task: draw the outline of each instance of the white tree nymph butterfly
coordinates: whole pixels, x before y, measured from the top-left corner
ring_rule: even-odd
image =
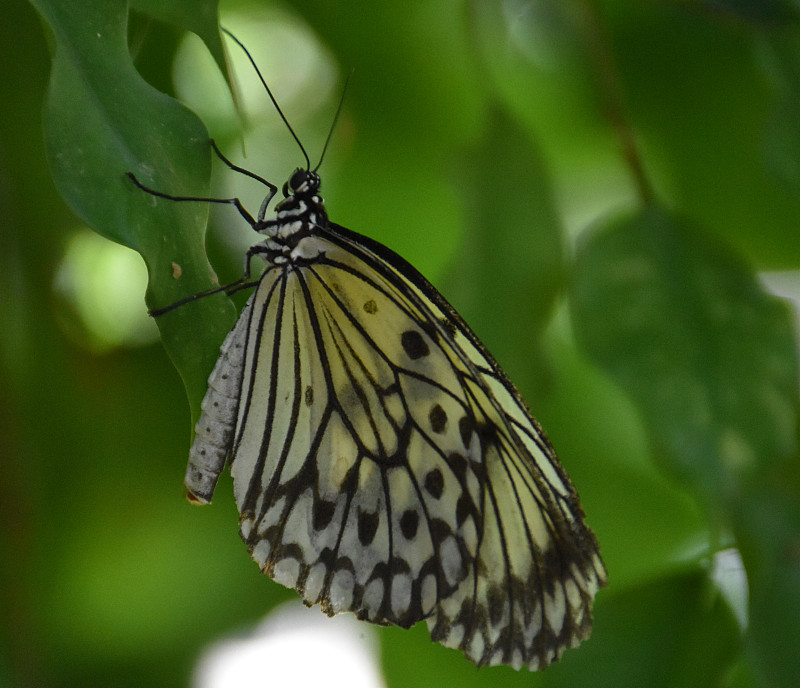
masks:
[[[281,584],[296,589],[307,605],[319,604],[328,615],[349,611],[365,621],[408,627],[424,619],[434,640],[459,650],[476,664],[544,668],[590,635],[593,598],[607,578],[594,535],[585,524],[577,494],[546,437],[509,379],[457,312],[414,267],[386,247],[329,221],[319,192],[320,178],[309,164],[291,174],[271,220],[264,217],[277,187],[231,163],[213,146],[223,163],[265,184],[271,190],[254,219],[236,199],[179,198],[150,189],[128,174],[143,191],[170,200],[231,203],[264,239],[249,249],[247,265],[256,255],[267,263],[236,325],[224,341],[205,396],[185,479],[191,500],[208,504],[227,460],[231,468],[242,537],[262,571]],[[194,295],[153,315],[207,294],[250,286],[248,273],[234,285]]]

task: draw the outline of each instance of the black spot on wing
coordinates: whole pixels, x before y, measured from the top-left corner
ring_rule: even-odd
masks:
[[[312,524],[314,529],[318,531],[324,530],[330,523],[337,505],[333,502],[321,499],[316,499],[312,509]]]
[[[414,360],[424,357],[430,354],[429,346],[421,334],[415,330],[405,330],[401,336],[401,343],[404,350],[409,357]]]
[[[419,523],[419,515],[415,510],[409,509],[404,512],[400,520],[400,526],[403,536],[408,540],[412,540],[416,536]]]
[[[472,436],[475,431],[475,425],[473,420],[470,416],[466,415],[459,420],[459,431],[465,448],[469,448],[470,443]]]
[[[440,434],[444,432],[447,424],[447,415],[441,405],[435,404],[431,409],[429,415],[429,420],[433,431]]]
[[[440,498],[443,492],[444,486],[444,480],[441,472],[438,468],[432,470],[426,475],[424,484],[427,491],[430,495],[436,499]]]
[[[467,492],[463,492],[458,500],[456,508],[456,518],[458,527],[462,526],[466,519],[471,515],[477,516],[477,510],[470,495]]]
[[[449,454],[447,458],[448,463],[455,476],[461,481],[465,480],[467,469],[467,462],[464,456],[458,453],[454,452]]]
[[[358,534],[360,543],[365,546],[371,544],[376,534],[379,523],[379,515],[376,513],[362,511],[359,506],[358,513]]]
[[[487,592],[487,605],[491,624],[497,626],[502,619],[507,603],[506,593],[499,586],[491,586]]]

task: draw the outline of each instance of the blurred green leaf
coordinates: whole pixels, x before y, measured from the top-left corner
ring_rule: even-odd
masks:
[[[361,131],[370,139],[375,136],[412,146],[413,155],[436,155],[437,144],[463,142],[479,128],[486,97],[465,66],[470,62],[472,44],[461,22],[453,19],[462,11],[459,5],[418,0],[402,2],[361,2],[346,7],[359,11],[358,21],[341,5],[324,0],[306,0],[295,4],[295,8],[317,32],[338,57],[344,70],[353,69],[354,74],[347,97],[348,108],[356,113]],[[375,149],[371,150],[375,158],[382,157]],[[427,58],[430,49],[437,59]]]
[[[683,688],[705,688],[722,684],[738,651],[740,641],[739,632],[730,609],[717,591],[710,587],[705,573],[699,569],[661,578],[616,594],[612,593],[598,601],[596,622],[592,637],[579,652],[571,653],[561,663],[549,668],[542,676],[541,685],[555,688],[608,686],[610,677],[615,688],[670,688],[676,686]]]
[[[765,153],[768,164],[774,172],[775,176],[795,194],[800,196],[800,103],[797,93],[789,93],[775,105],[771,121],[765,132]]]
[[[216,278],[205,256],[203,242],[208,206],[200,203],[177,203],[149,196],[135,187],[125,175],[133,171],[141,182],[156,190],[177,195],[203,195],[207,190],[210,171],[208,137],[201,122],[191,112],[146,84],[133,68],[128,51],[126,31],[127,5],[120,0],[97,0],[79,5],[39,0],[34,2],[55,36],[55,53],[45,109],[45,132],[52,175],[62,195],[77,214],[102,235],[137,250],[145,260],[149,272],[148,305],[158,308],[214,285]],[[232,321],[233,312],[229,303],[221,296],[204,299],[157,319],[164,345],[181,373],[196,416],[219,345]]]
[[[797,3],[792,0],[701,0],[701,4],[707,7],[710,12],[728,12],[744,20],[762,23],[770,25],[795,22],[800,18]]]
[[[765,159],[767,167],[778,181],[795,197],[800,197],[800,36],[797,31],[775,31],[770,34],[768,44],[769,50],[765,52],[765,68],[775,86],[776,96],[765,124],[763,134]]]
[[[795,220],[800,214],[800,197],[776,181],[764,154],[766,123],[779,96],[772,70],[773,62],[768,43],[769,29],[761,29],[757,23],[731,22],[725,13],[703,10],[695,3],[625,3],[625,10],[613,9],[614,3],[598,3],[603,30],[609,33],[624,99],[626,114],[633,126],[651,183],[677,213],[718,235],[760,269],[797,269],[800,265],[800,238]],[[798,33],[795,24],[786,27],[790,34]],[[774,57],[783,62],[788,55]]]
[[[740,491],[742,484],[782,461],[794,451],[797,413],[797,365],[792,325],[785,304],[765,293],[745,265],[722,245],[691,224],[683,222],[658,209],[651,209],[596,229],[582,245],[577,257],[571,298],[573,322],[578,338],[589,353],[633,396],[644,415],[652,437],[668,468],[685,478],[705,497],[724,502]]]
[[[777,487],[760,486],[747,492],[736,502],[734,523],[750,585],[750,622],[747,638],[748,655],[752,658],[756,673],[765,685],[777,688],[793,685],[797,680],[798,662],[797,649],[800,645],[800,518],[800,483],[796,458],[789,473],[781,475],[776,481]]]

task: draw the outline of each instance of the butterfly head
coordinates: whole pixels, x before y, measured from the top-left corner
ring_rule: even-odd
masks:
[[[320,253],[319,247],[316,242],[311,240],[319,228],[327,226],[327,216],[322,199],[318,194],[321,181],[317,172],[305,168],[297,168],[283,187],[284,198],[275,207],[276,215],[275,219],[260,223],[258,230],[269,237],[268,248],[275,251],[272,260],[289,260],[293,261],[318,257]]]
[[[300,197],[312,197],[316,195],[319,189],[321,181],[319,176],[316,172],[301,168],[297,168],[283,187],[283,195],[287,198],[291,196]]]

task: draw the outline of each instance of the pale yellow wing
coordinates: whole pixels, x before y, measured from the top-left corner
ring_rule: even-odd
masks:
[[[350,611],[369,621],[407,626],[426,617],[434,639],[461,650],[476,663],[544,666],[589,634],[592,599],[606,577],[594,537],[584,523],[577,496],[545,437],[498,366],[443,298],[410,266],[383,247],[337,227],[314,244],[324,255],[304,266],[271,266],[263,277],[247,314],[246,348],[231,467],[243,536],[257,562],[274,580],[298,590],[309,605],[319,603],[328,614]]]

